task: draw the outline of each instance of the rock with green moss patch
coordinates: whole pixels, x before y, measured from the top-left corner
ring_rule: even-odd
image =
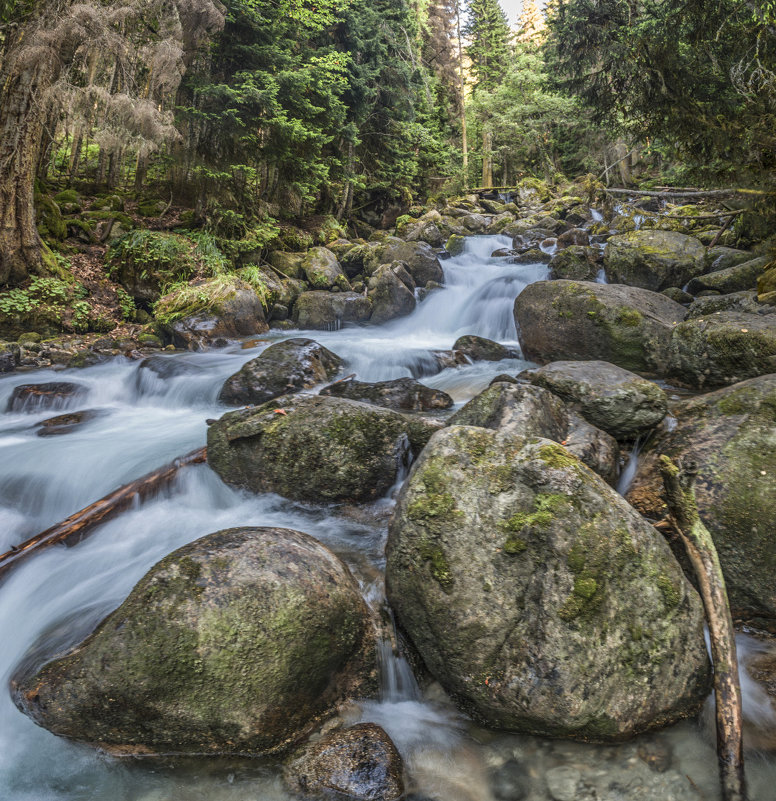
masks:
[[[234,276],[220,276],[213,279],[198,282],[180,287],[158,301],[154,308],[158,323],[169,341],[177,347],[192,350],[202,350],[235,339],[266,332],[268,328],[261,300],[251,286]]]
[[[670,356],[670,374],[677,383],[696,388],[712,388],[736,383],[760,375],[772,373],[776,368],[776,319],[771,315],[762,315],[736,311],[722,311],[703,317],[694,317],[675,327],[672,338]]]
[[[668,370],[670,344],[673,328],[685,318],[686,309],[665,296],[641,288],[564,280],[548,282],[536,282],[525,288],[515,301],[515,316],[521,347],[526,358],[541,363],[560,360],[605,360],[630,371],[663,374]]]
[[[666,515],[658,459],[661,454],[685,461],[695,461],[699,471],[696,489],[699,511],[713,538],[718,551],[734,615],[776,631],[776,539],[773,535],[773,522],[776,517],[776,374],[759,377],[686,401],[672,411],[676,424],[662,430],[644,452],[628,498],[637,509],[652,519],[659,519]]]
[[[230,405],[259,405],[279,396],[314,387],[331,379],[340,371],[343,361],[336,354],[311,339],[296,338],[277,343],[264,350],[259,357],[248,362],[226,381],[219,394],[219,400]]]
[[[714,296],[704,296],[693,299],[687,313],[687,320],[709,316],[718,312],[736,311],[749,314],[770,315],[776,313],[776,309],[772,305],[759,302],[757,292],[753,290]]]
[[[313,290],[326,290],[335,287],[342,291],[350,291],[350,285],[335,254],[323,246],[310,249],[301,264],[302,271]]]
[[[578,245],[572,245],[558,252],[549,262],[550,278],[555,279],[564,279],[590,281],[595,279],[599,270],[599,252],[594,248]]]
[[[280,273],[290,278],[297,279],[305,279],[305,274],[302,265],[305,258],[305,253],[291,253],[280,251],[275,251],[269,254],[268,259],[269,263]]]
[[[619,448],[616,441],[608,434],[589,424],[575,413],[570,412],[563,400],[546,389],[524,383],[496,380],[485,390],[470,401],[450,418],[447,424],[483,427],[522,436],[536,436],[551,439],[562,444],[575,456],[610,483],[616,480],[619,463]]]
[[[768,262],[767,258],[761,257],[697,277],[690,281],[687,288],[690,293],[695,295],[704,290],[712,290],[725,294],[754,289]]]
[[[21,709],[50,731],[120,755],[171,754],[262,754],[281,750],[294,742],[347,697],[363,695],[373,686],[375,630],[356,583],[346,567],[332,552],[306,534],[285,529],[241,528],[217,532],[183,547],[154,566],[135,587],[125,602],[99,625],[96,631],[73,651],[13,684],[14,698]]]
[[[399,470],[404,466],[409,448],[417,455],[441,423],[350,400],[321,396],[282,396],[262,406],[226,414],[208,429],[208,463],[227,483],[257,492],[274,492],[294,500],[318,502],[367,502],[382,498],[394,483]]]
[[[371,318],[373,305],[369,298],[354,292],[333,293],[324,291],[307,291],[300,294],[294,304],[293,315],[297,328],[309,330],[338,330],[344,325],[351,323],[365,323]]]
[[[395,237],[386,237],[382,244],[376,246],[372,243],[366,247],[363,262],[365,272],[369,275],[373,274],[380,265],[393,263],[398,261],[403,262],[417,286],[424,286],[430,281],[434,281],[440,284],[444,282],[444,274],[438,259],[430,245],[424,242],[407,242]]]
[[[456,257],[464,252],[466,244],[466,240],[465,236],[458,234],[452,234],[447,241],[445,248],[446,250],[451,256]]]
[[[433,435],[400,495],[389,531],[386,574],[387,595],[399,621],[429,669],[465,710],[489,727],[586,740],[615,741],[696,713],[709,689],[710,669],[703,636],[703,613],[700,601],[663,539],[617,493],[558,444],[544,439],[517,437],[479,428],[454,426]]]
[[[672,286],[682,286],[705,270],[705,247],[693,237],[671,231],[655,230],[639,230],[612,237],[608,240],[604,256],[604,264],[608,280],[613,283],[619,283],[651,290],[657,292]]]
[[[6,343],[0,342],[0,373],[7,373],[15,371],[19,363],[20,351],[19,345],[14,343]]]
[[[395,263],[380,265],[369,280],[368,298],[372,303],[372,313],[369,321],[375,324],[381,324],[390,320],[410,314],[416,308],[416,300],[413,292],[402,279],[402,272],[407,272],[404,262],[393,262]]]
[[[557,361],[523,374],[533,384],[543,387],[576,407],[589,422],[619,439],[632,439],[655,427],[667,415],[668,401],[665,392],[652,382],[610,363],[601,361]]]

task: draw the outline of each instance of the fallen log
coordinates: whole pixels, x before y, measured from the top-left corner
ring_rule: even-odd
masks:
[[[705,609],[711,644],[716,705],[717,752],[723,801],[746,801],[747,797],[744,768],[742,699],[739,679],[735,635],[728,598],[717,552],[710,533],[700,519],[696,503],[694,486],[697,475],[697,466],[693,463],[677,466],[664,454],[660,459],[660,468],[665,488],[666,501],[696,576]]]
[[[609,194],[655,197],[662,199],[681,198],[721,198],[739,194],[750,195],[764,195],[765,193],[759,190],[743,189],[708,190],[698,191],[694,190],[688,191],[658,191],[636,190],[616,188],[606,188],[605,191]]]
[[[182,468],[192,465],[206,463],[207,448],[200,448],[118,489],[34,537],[0,555],[0,577],[24,559],[49,547],[59,543],[74,545],[86,537],[99,525],[111,519],[128,508],[137,500],[143,500],[155,494],[173,480]]]

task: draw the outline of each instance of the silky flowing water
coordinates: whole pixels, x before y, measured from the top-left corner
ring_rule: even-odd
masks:
[[[119,605],[142,575],[166,554],[201,536],[230,526],[284,526],[307,532],[333,549],[350,565],[370,603],[381,604],[386,522],[360,522],[339,509],[299,505],[272,495],[252,496],[229,488],[205,466],[185,469],[167,492],[107,523],[75,548],[57,547],[23,563],[0,584],[0,795],[10,801],[180,801],[234,799],[289,800],[275,764],[260,760],[119,760],[51,735],[19,712],[11,701],[6,684],[20,668],[62,652],[82,639],[100,619]],[[217,352],[170,355],[180,374],[164,380],[124,358],[84,370],[26,372],[0,379],[0,409],[5,409],[13,388],[19,384],[69,380],[88,386],[88,396],[65,404],[65,409],[94,409],[101,414],[66,436],[38,437],[36,424],[58,412],[0,413],[0,552],[53,524],[123,484],[205,443],[206,421],[226,411],[215,402],[223,381],[279,336],[270,336],[246,349],[238,345]],[[601,747],[484,731],[455,710],[438,685],[419,688],[406,661],[386,643],[379,650],[384,689],[381,698],[346,710],[346,719],[376,721],[389,732],[407,762],[410,792],[418,799],[490,801],[495,786],[501,798],[549,799],[548,782],[555,793],[578,774],[586,799],[635,801],[639,799],[718,799],[710,714],[624,745]],[[377,327],[305,333],[346,359],[345,372],[369,382],[425,373],[432,362],[429,350],[451,348],[458,335],[475,334],[517,346],[512,310],[514,299],[527,284],[547,277],[544,265],[514,265],[489,253],[510,243],[506,237],[472,237],[459,257],[443,262],[447,287],[432,294],[408,317]],[[423,377],[424,383],[448,391],[460,405],[483,389],[499,373],[515,374],[528,363],[517,359],[494,363],[481,362]],[[748,763],[753,798],[776,798],[776,762],[764,752],[753,752]],[[774,714],[764,691],[744,676],[748,717],[773,738]],[[670,768],[657,773],[638,754],[671,753]],[[385,499],[373,520],[384,521],[391,499]],[[763,647],[749,638],[741,639],[742,650]]]

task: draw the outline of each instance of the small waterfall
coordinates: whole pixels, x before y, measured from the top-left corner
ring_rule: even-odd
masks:
[[[387,703],[397,703],[405,701],[419,701],[421,696],[420,690],[411,667],[405,657],[396,651],[391,638],[383,638],[378,645],[378,663],[380,671],[380,701]],[[397,637],[394,627],[394,639]]]
[[[641,437],[634,442],[628,460],[621,473],[618,480],[616,489],[619,494],[625,496],[630,488],[639,466],[639,459],[644,443]]]
[[[591,208],[590,211],[593,223],[603,222],[603,214],[597,210]]]
[[[608,280],[607,278],[605,269],[601,268],[598,272],[596,278],[596,283],[603,284],[608,284]]]

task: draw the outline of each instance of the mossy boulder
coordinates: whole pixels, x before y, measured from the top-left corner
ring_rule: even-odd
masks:
[[[219,344],[225,345],[227,341],[266,332],[268,327],[262,302],[252,287],[235,276],[223,276],[182,286],[158,301],[154,308],[159,327],[169,341],[177,347],[192,350],[201,350]]]
[[[95,632],[69,654],[45,665],[35,674],[13,683],[14,701],[40,725],[61,736],[79,740],[119,755],[180,754],[263,754],[281,750],[296,741],[347,697],[363,695],[373,686],[375,630],[357,585],[346,566],[330,551],[305,533],[275,528],[239,528],[214,533],[181,548],[154,566],[138,583],[124,603],[98,626]]]
[[[549,263],[550,278],[589,281],[594,280],[599,272],[599,266],[598,261],[599,253],[596,249],[579,245],[571,245],[562,250],[552,257]]]
[[[771,293],[776,292],[776,263],[772,262],[757,279],[757,288],[758,296],[770,295]]]
[[[305,253],[291,253],[280,251],[274,251],[268,255],[268,260],[274,269],[289,278],[298,279],[305,279],[305,273],[302,267],[305,257]]]
[[[644,288],[656,292],[673,286],[682,287],[694,277],[704,272],[706,248],[694,237],[670,231],[656,230],[638,230],[612,237],[608,240],[604,256],[604,265],[609,282]]]
[[[718,245],[713,247],[709,247],[706,253],[705,261],[709,272],[714,272],[719,271],[745,263],[752,260],[757,256],[750,251],[746,251]]]
[[[457,234],[452,234],[447,241],[445,248],[448,253],[453,257],[460,255],[464,252],[466,240],[465,236]]]
[[[14,343],[10,343],[0,342],[0,373],[14,372],[19,362],[20,350],[18,345]]]
[[[395,262],[391,264],[384,264],[377,268],[369,280],[368,297],[372,304],[372,313],[369,321],[375,324],[381,324],[390,320],[410,314],[416,308],[416,300],[413,292],[406,284],[401,272],[406,272],[406,265],[402,262]]]
[[[350,291],[350,286],[341,266],[334,253],[324,247],[315,247],[309,251],[301,263],[301,267],[308,282],[313,289],[320,290],[326,290],[335,287],[342,291]]]
[[[717,548],[735,616],[747,619],[763,618],[758,622],[776,632],[776,539],[773,535],[773,522],[776,517],[776,374],[759,377],[686,401],[671,411],[677,422],[661,430],[645,451],[627,499],[650,519],[661,519],[666,513],[658,464],[660,454],[697,463],[699,473],[696,488],[698,506],[701,517],[711,533]]]
[[[311,339],[295,338],[271,345],[258,357],[248,362],[226,381],[219,394],[219,400],[230,405],[259,405],[281,395],[311,388],[332,378],[340,371],[343,361],[336,354]]]
[[[334,293],[322,291],[307,291],[299,295],[294,305],[293,312],[294,320],[299,329],[318,330],[338,330],[345,324],[367,322],[371,317],[373,305],[369,298],[354,292]]]
[[[563,400],[546,389],[528,384],[496,379],[489,387],[466,404],[448,420],[448,425],[476,426],[527,437],[543,437],[562,444],[575,456],[610,483],[616,480],[619,466],[619,447],[613,437],[589,424],[575,413],[569,410]]]
[[[208,463],[227,483],[257,492],[275,492],[293,500],[320,502],[367,502],[383,497],[394,482],[409,448],[418,454],[440,424],[364,403],[332,397],[298,395],[281,397],[259,407],[228,413],[208,429]]]
[[[772,373],[776,367],[776,319],[771,315],[754,314],[740,311],[720,311],[705,317],[695,317],[676,326],[671,340],[669,372],[675,381],[684,385],[697,388],[712,388],[736,383],[760,375]]]
[[[285,780],[293,792],[318,798],[332,795],[357,801],[396,801],[404,795],[403,771],[403,761],[391,739],[382,728],[373,723],[363,723],[343,730],[333,732],[310,744],[293,758],[284,769]]]
[[[507,435],[482,429],[455,426],[434,434],[402,491],[388,532],[386,577],[387,596],[399,622],[432,673],[463,708],[488,727],[584,740],[617,741],[696,713],[709,690],[710,668],[703,636],[703,611],[700,601],[662,537],[611,488],[559,445],[548,440]]]
[[[693,295],[705,290],[712,290],[725,294],[754,289],[768,262],[768,258],[760,257],[732,266],[694,278],[688,285],[687,290]]]
[[[601,361],[557,361],[521,375],[532,383],[549,390],[569,403],[574,405],[589,422],[619,439],[632,439],[652,429],[662,421],[668,411],[668,399],[664,391],[652,382],[615,365]]]
[[[605,360],[631,371],[664,374],[668,368],[670,344],[673,328],[684,319],[686,312],[683,307],[663,295],[640,288],[563,280],[531,283],[516,299],[514,313],[521,345],[525,358],[542,363],[561,360]]]
[[[35,199],[35,207],[37,227],[41,237],[44,241],[51,243],[64,241],[68,234],[67,226],[59,206],[51,197],[36,192]],[[0,284],[5,283],[7,277],[0,273]]]
[[[721,295],[711,295],[694,298],[687,312],[687,320],[709,316],[721,312],[732,311],[750,314],[769,315],[776,313],[776,306],[759,302],[756,290],[750,290]]]
[[[353,380],[342,380],[323,389],[320,394],[326,396],[345,398],[401,411],[425,411],[447,409],[454,405],[453,399],[445,392],[425,386],[411,378],[401,378],[382,382],[370,383]]]
[[[429,244],[422,242],[407,242],[395,237],[387,237],[384,242],[377,246],[370,243],[364,256],[364,270],[371,276],[380,265],[393,263],[399,261],[405,264],[407,269],[417,286],[425,286],[430,280],[439,283],[444,283],[444,274],[438,258]]]

